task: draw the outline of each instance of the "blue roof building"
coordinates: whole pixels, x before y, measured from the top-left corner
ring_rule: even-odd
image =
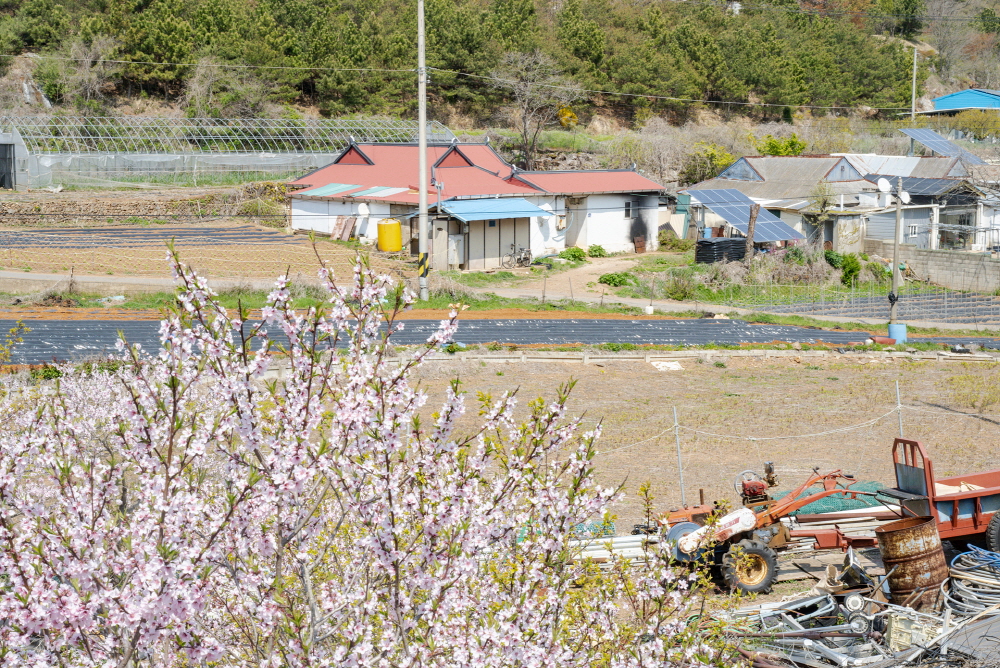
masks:
[[[1000,90],[978,89],[968,89],[933,99],[934,110],[922,113],[929,114],[954,113],[966,110],[975,109],[995,109],[1000,111]]]

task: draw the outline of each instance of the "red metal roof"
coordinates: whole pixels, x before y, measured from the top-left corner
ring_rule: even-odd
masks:
[[[518,172],[515,177],[539,187],[550,193],[581,194],[630,192],[641,192],[645,191],[656,192],[664,190],[663,186],[631,170],[589,170],[585,171],[544,171]]]
[[[487,144],[447,144],[428,146],[428,156],[429,178],[443,184],[442,199],[457,197],[507,195],[526,195],[548,193],[587,194],[615,192],[660,191],[663,187],[630,170],[541,172],[516,172]],[[418,171],[417,144],[362,144],[353,146],[334,163],[295,180],[292,185],[307,186],[294,194],[304,196],[329,184],[357,184],[355,188],[318,197],[346,198],[357,192],[364,199],[410,203],[417,203]],[[376,197],[360,194],[377,186],[388,188],[405,188],[409,190]],[[428,190],[431,201],[437,199],[437,189],[428,182]]]

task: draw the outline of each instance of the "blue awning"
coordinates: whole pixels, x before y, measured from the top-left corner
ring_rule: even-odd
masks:
[[[452,216],[464,222],[497,219],[506,219],[536,217],[550,217],[552,213],[538,207],[522,198],[492,198],[488,199],[460,200],[449,200],[440,203],[440,209]]]

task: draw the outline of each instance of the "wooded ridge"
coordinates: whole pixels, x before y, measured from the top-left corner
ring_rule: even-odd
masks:
[[[595,110],[632,122],[660,114],[680,123],[705,106],[776,120],[802,106],[820,107],[813,114],[865,106],[889,116],[910,105],[910,55],[897,40],[872,38],[873,33],[908,36],[921,28],[922,0],[836,0],[806,7],[793,0],[736,3],[603,0],[427,0],[428,58],[432,114],[440,118],[459,113],[481,123],[491,123],[510,92],[496,86],[497,67],[507,53],[543,52],[558,70],[584,90],[574,110]],[[415,115],[415,2],[395,0],[82,0],[60,4],[53,0],[0,0],[0,54],[39,53],[34,76],[50,99],[88,113],[102,113],[124,97],[148,96],[179,102],[191,116],[255,116],[295,112],[287,105],[314,106],[324,115],[377,114],[408,117]]]

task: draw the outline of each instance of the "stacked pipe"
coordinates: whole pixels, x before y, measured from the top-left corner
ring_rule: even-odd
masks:
[[[645,559],[648,553],[656,550],[657,537],[644,535],[631,535],[611,538],[600,538],[584,541],[570,541],[570,549],[580,549],[580,559],[591,558],[598,563],[608,562],[613,554],[629,560]]]
[[[982,612],[1000,604],[1000,554],[970,545],[971,550],[958,555],[951,561],[950,580],[942,588],[946,603],[956,614],[966,616]]]

